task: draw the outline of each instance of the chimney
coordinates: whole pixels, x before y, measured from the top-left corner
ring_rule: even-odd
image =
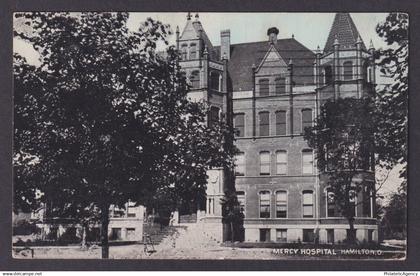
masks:
[[[225,56],[228,61],[230,58],[230,30],[222,30],[220,34],[221,36],[221,48],[220,46],[221,51],[220,53],[221,59]]]
[[[277,44],[277,36],[279,33],[279,32],[278,28],[274,27],[272,27],[267,30],[267,35],[269,36],[269,40],[271,44]]]

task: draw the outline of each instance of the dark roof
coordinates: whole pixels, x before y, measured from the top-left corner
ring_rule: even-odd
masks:
[[[230,80],[230,84],[232,91],[248,91],[253,89],[252,76],[252,67],[254,64],[257,68],[265,56],[270,47],[269,41],[264,41],[260,42],[256,42],[237,44],[231,44],[231,56],[228,65],[228,72]],[[284,61],[288,64],[291,58],[294,66],[294,80],[296,85],[313,84],[313,64],[315,57],[314,53],[293,38],[287,39],[278,39],[275,47]],[[220,51],[220,46],[214,47],[218,54]]]
[[[348,49],[357,47],[355,45],[357,40],[360,35],[349,13],[336,13],[332,26],[330,30],[328,38],[324,48],[324,53],[327,53],[333,51],[333,46],[335,38],[337,38],[341,48],[346,48]],[[366,50],[366,47],[362,40],[362,49]]]

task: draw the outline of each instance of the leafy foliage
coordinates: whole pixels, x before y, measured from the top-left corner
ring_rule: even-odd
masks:
[[[377,25],[376,30],[379,36],[383,38],[389,47],[385,49],[381,49],[376,52],[381,73],[385,76],[393,79],[392,84],[386,86],[381,90],[377,92],[376,99],[376,103],[378,110],[377,124],[378,130],[375,137],[378,145],[377,152],[384,165],[390,168],[397,164],[401,164],[402,168],[400,172],[401,177],[405,180],[402,186],[406,190],[406,180],[407,174],[406,170],[407,156],[408,93],[408,14],[404,13],[390,13],[384,22]]]
[[[316,150],[317,154],[317,165],[324,178],[333,198],[328,200],[333,200],[341,212],[341,214],[349,220],[350,229],[352,229],[355,214],[354,210],[359,193],[366,190],[370,195],[370,191],[374,192],[374,179],[370,179],[368,173],[366,176],[365,172],[373,171],[374,165],[373,155],[375,151],[374,134],[375,127],[372,114],[373,109],[372,102],[369,98],[340,98],[334,101],[329,100],[322,105],[320,114],[317,119],[314,127],[306,128],[304,136],[310,146]],[[350,240],[355,237],[349,237]]]
[[[405,238],[407,234],[407,199],[405,193],[394,193],[391,197],[389,204],[384,208],[384,215],[382,219],[382,225],[383,225],[386,238]]]
[[[159,193],[171,194],[174,199],[187,194],[205,193],[206,170],[212,167],[233,168],[232,152],[224,150],[225,137],[230,135],[229,128],[222,122],[208,126],[206,119],[207,110],[205,104],[191,102],[187,99],[188,87],[178,65],[178,55],[175,47],[169,47],[165,54],[158,55],[156,49],[157,43],[167,43],[166,37],[171,33],[169,26],[150,19],[143,23],[136,32],[130,32],[127,27],[128,13],[81,13],[76,16],[68,13],[25,13],[16,15],[25,18],[25,23],[35,30],[31,36],[16,31],[15,35],[31,43],[41,55],[41,67],[28,66],[23,58],[15,55],[14,71],[15,85],[15,208],[30,207],[36,202],[33,191],[37,189],[45,193],[39,200],[48,201],[67,214],[84,214],[75,216],[81,219],[96,207],[102,212],[102,223],[107,225],[107,216],[110,205],[123,206],[129,199],[143,205],[153,196]],[[26,155],[35,157],[37,162],[30,164],[21,160]]]

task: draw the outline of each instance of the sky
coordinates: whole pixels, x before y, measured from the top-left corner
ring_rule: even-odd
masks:
[[[202,24],[204,29],[213,45],[220,45],[220,30],[230,29],[231,35],[231,44],[268,40],[267,34],[267,29],[271,27],[277,27],[279,30],[278,38],[290,38],[294,34],[294,38],[311,50],[315,50],[319,44],[321,51],[324,47],[334,18],[335,13],[199,13],[199,19]],[[375,30],[376,25],[385,20],[387,13],[350,13],[352,18],[366,46],[372,41],[375,48],[387,47],[385,43],[377,34]],[[128,26],[132,31],[136,31],[142,22],[148,17],[158,20],[166,24],[170,24],[174,33],[177,25],[182,33],[186,20],[187,13],[137,13],[130,13]],[[14,51],[19,53],[27,58],[28,62],[35,65],[39,65],[38,55],[31,45],[16,38],[14,40]],[[401,182],[398,176],[399,167],[392,171],[387,181],[383,186],[382,193],[388,195],[397,189]],[[175,34],[169,40],[171,44],[175,44]],[[196,13],[192,12],[192,20],[195,20]]]
[[[268,28],[276,27],[280,30],[278,38],[289,38],[293,35],[297,40],[310,49],[315,50],[318,45],[323,49],[334,18],[335,13],[199,13],[199,19],[203,26],[213,45],[220,45],[220,31],[226,29],[230,29],[231,33],[231,44],[268,40],[266,33]],[[381,38],[375,33],[375,28],[378,23],[384,21],[387,13],[351,13],[351,15],[367,47],[371,38],[375,47],[385,45]],[[128,25],[132,30],[136,30],[142,21],[149,17],[171,25],[173,32],[178,25],[181,33],[186,23],[186,13],[131,13]],[[197,13],[191,13],[193,21]]]
[[[278,38],[290,38],[293,34],[296,40],[297,40],[311,50],[315,50],[318,45],[323,49],[334,18],[335,13],[199,13],[199,18],[205,30],[213,45],[220,45],[220,30],[230,29],[231,33],[231,44],[259,41],[263,41],[268,39],[266,33],[268,28],[276,26],[279,30]],[[371,39],[376,48],[382,47],[386,46],[382,39],[376,34],[375,29],[376,25],[385,20],[387,13],[350,13],[366,46],[368,46]],[[179,26],[181,33],[186,23],[186,13],[137,13],[130,13],[128,25],[131,30],[135,31],[146,18],[149,17],[170,25],[173,31]],[[35,65],[39,64],[38,56],[35,50],[28,44],[19,39],[14,38],[14,51],[26,56],[29,62]],[[170,39],[171,44],[175,44],[175,34]],[[196,13],[192,12],[192,20],[195,20]]]

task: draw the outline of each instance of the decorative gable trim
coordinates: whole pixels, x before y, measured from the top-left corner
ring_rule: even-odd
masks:
[[[265,63],[271,53],[275,53],[277,56],[278,60],[286,65],[286,63],[278,51],[274,46],[275,45],[271,45],[267,52],[266,53],[264,57],[256,69],[255,72],[258,73]]]

